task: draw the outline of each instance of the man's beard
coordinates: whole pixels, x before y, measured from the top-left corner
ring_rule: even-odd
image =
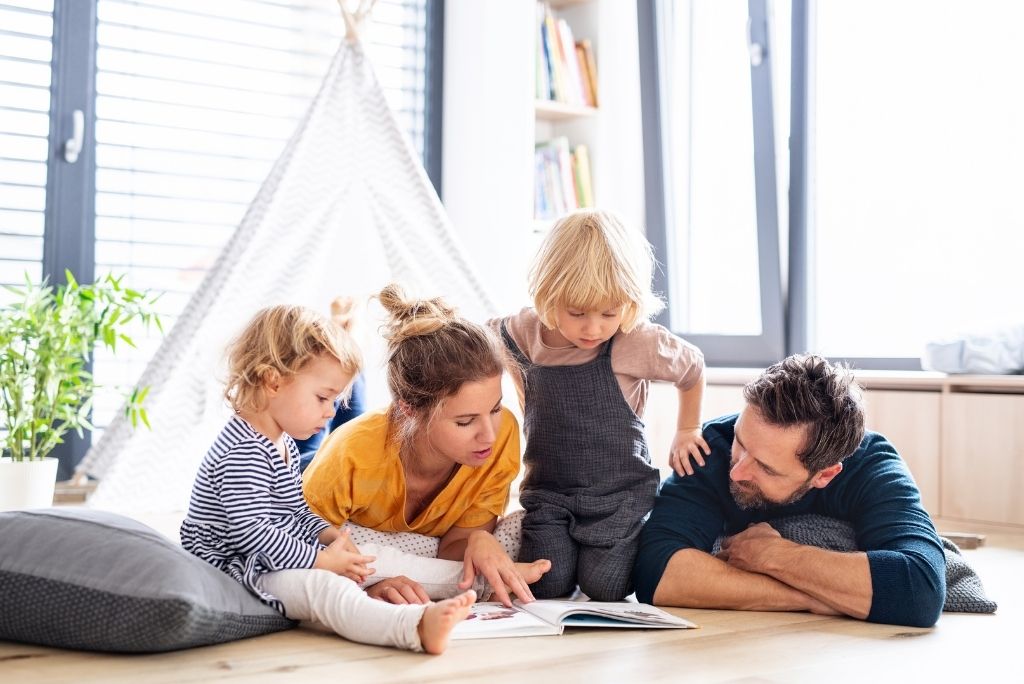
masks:
[[[750,489],[742,487],[738,482],[730,479],[729,486],[731,495],[738,506],[743,510],[764,509],[776,506],[780,507],[794,503],[803,497],[812,487],[811,482],[813,476],[790,495],[782,500],[776,501],[768,498],[756,484],[749,484]]]

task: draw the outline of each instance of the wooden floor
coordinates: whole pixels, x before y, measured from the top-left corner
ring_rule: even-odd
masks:
[[[702,625],[698,630],[624,630],[574,629],[561,636],[452,642],[445,655],[429,656],[347,642],[339,638],[304,628],[227,644],[157,655],[125,656],[85,653],[0,642],[0,682],[7,684],[61,682],[147,683],[152,682],[286,682],[346,684],[357,682],[511,682],[538,683],[672,681],[725,682],[946,682],[1021,681],[1020,641],[1024,631],[1024,535],[990,534],[981,548],[964,552],[981,577],[988,593],[1000,606],[996,616],[944,613],[935,629],[917,629],[867,624],[860,621],[803,614],[669,609]]]

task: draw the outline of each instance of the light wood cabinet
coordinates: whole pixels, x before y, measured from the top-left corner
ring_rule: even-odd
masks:
[[[944,418],[942,425],[943,453],[941,473],[941,515],[946,518],[1002,524],[1024,525],[1024,421],[1024,394],[950,392],[945,396]]]
[[[938,391],[867,390],[865,394],[866,404],[866,427],[885,436],[905,461],[920,490],[924,507],[934,516],[940,509],[940,460],[941,448],[939,428],[942,414],[942,394]]]

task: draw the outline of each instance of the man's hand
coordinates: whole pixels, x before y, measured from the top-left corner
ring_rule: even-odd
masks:
[[[722,542],[722,550],[717,557],[737,569],[766,575],[793,588],[800,598],[800,608],[820,615],[837,615],[848,614],[862,619],[870,606],[870,578],[866,567],[862,569],[867,576],[866,608],[861,606],[863,596],[855,609],[842,610],[830,603],[839,599],[842,584],[822,587],[805,587],[803,583],[786,574],[786,570],[793,570],[793,551],[809,551],[808,547],[783,539],[776,529],[766,522],[758,522]],[[839,574],[838,565],[833,565],[837,572],[828,576],[834,582]],[[811,594],[815,591],[820,591],[820,599]],[[850,560],[851,554],[847,554],[841,560]],[[814,552],[827,553],[820,549],[813,549]],[[800,566],[806,569],[810,566],[805,564]]]
[[[737,534],[727,538],[722,543],[721,550],[717,557],[731,566],[745,571],[766,574],[771,574],[766,570],[770,565],[773,550],[778,548],[778,544],[789,544],[769,523],[758,523]]]

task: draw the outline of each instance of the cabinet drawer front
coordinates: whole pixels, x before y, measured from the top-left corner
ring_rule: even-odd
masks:
[[[943,517],[1005,524],[1024,525],[1024,497],[1020,494],[1024,486],[1024,396],[997,394],[950,393],[945,396],[943,423],[944,449],[941,476],[941,504]]]

